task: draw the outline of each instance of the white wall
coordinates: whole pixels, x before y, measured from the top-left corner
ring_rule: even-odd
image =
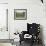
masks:
[[[7,21],[6,23],[7,17],[6,19],[7,15],[7,10],[5,9],[8,9],[8,4],[5,4],[6,3],[8,2],[5,0],[0,0],[0,28],[6,28],[7,24],[6,26]],[[5,29],[1,31],[0,29],[0,39],[9,39],[9,31],[6,31]],[[10,43],[0,43],[0,46],[14,46]],[[4,3],[4,4],[3,4],[3,3]]]
[[[8,0],[0,0],[0,3],[8,3]]]
[[[45,37],[46,31],[46,22],[45,9],[45,4],[42,4],[40,0],[10,0],[9,3],[9,13],[10,11],[9,18],[9,30],[11,33],[10,34],[11,38],[15,38],[13,36],[14,34],[13,33],[18,30],[19,31],[27,30],[27,23],[34,23],[32,22],[36,23],[40,23],[42,25],[43,29],[44,40],[46,43],[46,35]],[[14,20],[14,9],[27,9],[27,20]]]
[[[6,30],[7,26],[7,14],[8,4],[0,4],[0,39],[9,39],[9,31],[6,31],[7,29]]]

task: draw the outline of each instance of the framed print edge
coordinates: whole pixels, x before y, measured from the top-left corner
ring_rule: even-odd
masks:
[[[14,9],[14,20],[27,20],[27,9]],[[19,13],[21,11],[21,13],[20,14],[25,13],[25,16],[24,17],[16,17],[16,13],[18,12]],[[19,12],[18,12],[19,11]]]

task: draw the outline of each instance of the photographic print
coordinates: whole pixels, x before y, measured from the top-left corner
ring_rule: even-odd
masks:
[[[14,20],[26,20],[27,18],[27,9],[14,9]]]

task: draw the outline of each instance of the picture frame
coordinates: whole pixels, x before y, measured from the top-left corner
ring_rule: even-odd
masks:
[[[27,18],[27,9],[14,9],[14,20],[26,20]]]

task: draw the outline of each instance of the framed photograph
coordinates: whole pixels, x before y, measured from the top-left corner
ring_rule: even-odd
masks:
[[[14,20],[26,20],[27,18],[27,9],[14,9]]]

